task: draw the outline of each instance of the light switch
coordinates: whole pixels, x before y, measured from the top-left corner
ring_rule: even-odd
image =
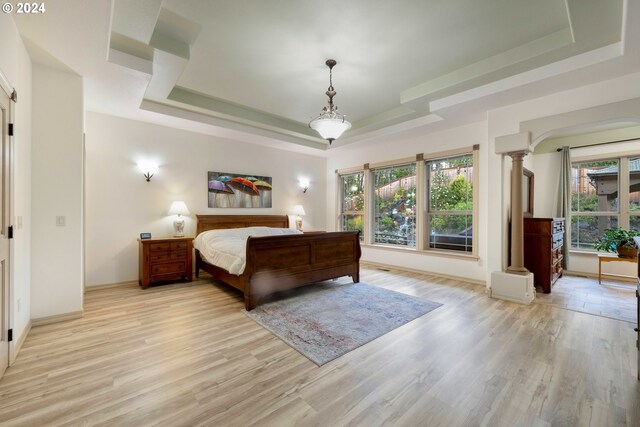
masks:
[[[66,226],[66,217],[64,216],[56,216],[56,226],[57,226],[61,227]]]

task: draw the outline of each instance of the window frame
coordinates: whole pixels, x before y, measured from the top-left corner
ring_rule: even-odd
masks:
[[[617,210],[607,211],[583,212],[577,212],[571,211],[571,219],[575,216],[617,217],[617,226],[626,229],[630,229],[631,217],[640,216],[640,210],[633,214],[630,208],[630,184],[631,172],[629,166],[629,162],[633,159],[640,159],[640,152],[633,151],[616,154],[590,155],[588,156],[576,156],[571,162],[572,168],[577,164],[601,161],[618,160],[618,199]],[[571,225],[568,226],[569,248],[570,252],[597,253],[596,249],[580,248],[572,246],[572,234]]]
[[[444,215],[451,216],[471,216],[472,225],[471,254],[475,255],[477,246],[474,237],[477,237],[477,217],[476,213],[477,195],[477,173],[475,168],[477,163],[473,150],[468,152],[436,157],[431,157],[424,160],[425,174],[426,205],[425,206],[425,244],[424,249],[428,251],[442,251],[463,254],[470,254],[466,251],[458,251],[453,249],[433,248],[429,247],[429,242],[430,232],[429,227],[431,216],[440,216]],[[472,185],[472,193],[473,205],[471,210],[431,210],[431,186],[430,171],[428,164],[432,162],[460,157],[468,156],[470,155],[472,159],[473,175],[471,183]]]
[[[417,185],[418,181],[418,174],[419,162],[414,158],[409,159],[402,159],[405,161],[393,162],[386,162],[369,167],[369,175],[371,184],[368,191],[370,201],[369,205],[371,214],[369,220],[367,221],[371,226],[371,234],[369,243],[372,245],[410,250],[414,250],[419,249],[418,232],[417,223],[419,215],[419,207],[418,200],[414,201],[416,206],[414,231],[415,235],[415,246],[392,244],[394,243],[385,243],[375,242],[375,197],[374,178],[373,176],[377,170],[383,170],[396,168],[413,166],[415,168],[416,192],[416,197],[418,193],[418,189]]]
[[[479,155],[480,145],[476,144],[472,146],[426,154],[420,153],[415,156],[375,163],[367,163],[362,166],[341,169],[335,171],[337,176],[336,182],[337,190],[336,205],[338,229],[342,231],[342,205],[343,193],[342,176],[359,172],[364,173],[364,203],[363,236],[362,245],[377,248],[465,259],[478,260],[479,201],[480,166]],[[466,252],[428,247],[427,202],[429,197],[426,178],[426,167],[427,161],[459,156],[472,154],[474,170],[472,184],[473,188],[472,231],[472,252]],[[405,165],[415,162],[416,168],[416,202],[415,223],[416,243],[415,248],[411,247],[373,242],[373,214],[374,192],[372,177],[373,170]]]
[[[349,215],[353,216],[357,215],[362,216],[362,223],[363,225],[361,234],[359,238],[363,243],[365,238],[367,225],[366,213],[367,211],[367,198],[366,193],[368,178],[367,174],[364,168],[351,168],[351,169],[336,171],[338,179],[337,180],[338,189],[337,193],[338,219],[338,229],[341,231],[347,231],[343,229],[344,220],[344,216]],[[362,211],[344,211],[344,177],[359,174],[363,174],[363,194],[364,202]]]

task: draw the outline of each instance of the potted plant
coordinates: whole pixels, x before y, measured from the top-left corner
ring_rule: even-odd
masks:
[[[614,228],[612,229],[606,229],[601,239],[600,239],[594,243],[594,247],[596,250],[608,252],[617,252],[619,257],[626,258],[634,258],[637,254],[636,246],[633,238],[639,236],[640,236],[640,232],[635,230],[627,230],[620,228]]]

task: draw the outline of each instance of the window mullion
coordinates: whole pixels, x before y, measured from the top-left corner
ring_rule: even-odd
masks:
[[[372,233],[373,225],[373,220],[372,216],[373,208],[373,193],[372,173],[368,166],[364,171],[364,216],[363,221],[364,243],[370,245],[373,241]]]
[[[416,227],[415,231],[416,235],[416,248],[423,251],[426,247],[425,236],[426,225],[425,221],[426,217],[425,212],[425,186],[426,164],[423,160],[416,162],[416,196],[415,203],[416,211],[415,215]]]
[[[629,187],[630,185],[629,158],[623,157],[618,161],[620,162],[619,171],[619,219],[619,227],[626,229],[630,229],[629,206]]]

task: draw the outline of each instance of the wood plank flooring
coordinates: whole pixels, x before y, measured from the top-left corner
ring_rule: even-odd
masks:
[[[557,280],[550,294],[545,294],[541,290],[537,291],[535,303],[547,304],[562,308],[584,312],[626,321],[636,324],[637,318],[637,311],[635,291],[637,285],[626,282],[621,282],[609,279],[600,284],[596,278],[565,275]]]
[[[51,425],[168,426],[324,426],[347,425],[370,426],[640,426],[640,383],[636,378],[635,334],[630,323],[540,304],[525,306],[488,298],[481,286],[423,275],[363,266],[361,281],[445,304],[441,307],[319,368],[240,312],[244,304],[240,295],[226,286],[213,284],[208,280],[140,289],[136,286],[108,288],[87,292],[83,319],[33,328],[15,362],[0,381],[0,426],[47,426]]]

